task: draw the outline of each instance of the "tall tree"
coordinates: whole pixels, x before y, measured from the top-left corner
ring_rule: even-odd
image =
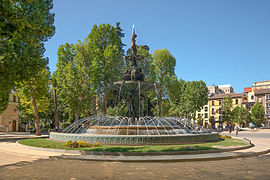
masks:
[[[107,91],[106,91],[109,86],[109,84],[115,81],[121,77],[121,73],[124,65],[123,59],[121,51],[122,44],[121,39],[118,35],[119,32],[112,26],[108,24],[101,24],[100,26],[94,25],[90,33],[84,42],[90,52],[90,58],[92,62],[93,69],[96,73],[96,78],[94,81],[98,83],[95,85],[99,95],[101,95],[103,99],[103,114],[106,114],[107,102]]]
[[[203,106],[207,104],[208,100],[208,90],[206,84],[202,81],[188,81],[186,84],[186,85],[183,97],[183,110],[182,108],[183,113],[186,117],[190,117],[190,116],[192,113],[194,120],[195,118],[196,111],[200,110]]]
[[[20,82],[28,79],[41,70],[47,64],[47,60],[44,61],[44,58],[41,58],[45,50],[43,42],[44,42],[54,35],[55,29],[54,24],[54,14],[50,12],[53,7],[52,0],[42,0],[38,1],[28,0],[2,0],[0,4],[0,55],[0,112],[4,110],[7,106],[9,94],[11,90],[15,86],[15,82]]]
[[[125,34],[124,32],[123,34],[123,30],[120,26],[120,22],[116,22],[115,30],[119,38],[124,38]],[[119,47],[123,57],[123,54],[124,56],[125,50],[123,48],[125,47],[123,46],[127,46],[121,42],[120,46]]]
[[[244,126],[242,125],[248,123],[251,121],[251,115],[249,111],[245,108],[241,106],[241,107],[238,106],[236,107],[232,110],[232,121],[237,123],[241,126],[240,127]]]
[[[262,122],[263,123],[266,119],[265,118],[265,111],[263,105],[258,102],[257,102],[252,106],[251,111],[252,121],[256,126],[260,126]]]
[[[54,109],[55,125],[56,129],[59,129],[59,121],[58,112],[57,97],[57,89],[56,91],[57,84],[56,80],[53,79],[52,83],[53,93]]]
[[[169,81],[168,88],[168,94],[171,102],[172,102],[170,111],[169,116],[181,116],[185,115],[183,113],[184,97],[184,94],[186,86],[186,82],[182,79],[177,80],[177,78],[176,76],[172,76],[171,80]]]
[[[27,114],[33,114],[35,118],[35,121],[36,135],[39,136],[41,135],[40,127],[40,123],[39,112],[43,112],[48,110],[49,102],[49,98],[48,100],[49,94],[49,73],[48,69],[45,68],[37,74],[30,79],[17,84],[17,87],[21,87],[18,90],[18,95],[20,99],[22,105],[27,107],[31,107],[31,109],[28,109],[29,113]]]
[[[221,109],[222,112],[221,113],[223,116],[223,121],[227,122],[231,121],[233,116],[232,109],[233,109],[232,104],[232,98],[233,97],[229,96],[225,98],[224,97]]]
[[[86,114],[91,106],[92,90],[93,92],[91,77],[95,75],[91,73],[91,69],[90,65],[91,61],[88,57],[88,55],[85,48],[81,42],[76,43],[75,45],[66,43],[65,46],[61,45],[58,50],[58,56],[57,69],[53,76],[57,83],[57,87],[56,87],[59,97],[60,101],[62,102],[62,106],[69,114],[71,122],[75,115],[75,121],[79,119],[82,114]]]
[[[176,61],[175,59],[167,49],[162,49],[164,50],[158,49],[153,52],[151,62],[150,64],[151,68],[150,67],[151,73],[151,79],[159,84],[158,106],[159,111],[158,115],[161,116],[162,108],[161,103],[162,105],[162,98],[164,94],[163,95],[164,92],[162,86],[165,86],[166,84],[166,80],[170,79],[167,77],[169,77],[175,74],[174,71],[176,63]]]

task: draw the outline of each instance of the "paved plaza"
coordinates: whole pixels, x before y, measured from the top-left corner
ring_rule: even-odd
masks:
[[[145,163],[139,163],[105,162],[78,160],[59,159],[55,158],[63,154],[70,155],[69,153],[42,151],[33,149],[29,149],[19,146],[15,142],[20,138],[26,138],[19,136],[6,136],[0,135],[0,179],[84,179],[166,179],[263,179],[268,180],[270,176],[270,153],[254,157],[233,159],[209,161],[181,162],[159,162],[155,163],[151,162]],[[254,131],[240,132],[239,137],[247,137],[255,142],[255,151],[265,147],[268,142],[270,146],[270,130],[260,130]]]

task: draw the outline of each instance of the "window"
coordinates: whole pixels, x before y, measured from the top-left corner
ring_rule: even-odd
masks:
[[[208,111],[208,107],[205,107],[205,112],[207,112]]]
[[[205,118],[208,118],[208,113],[205,113]]]
[[[198,114],[198,117],[201,117],[201,114]]]
[[[270,116],[270,111],[266,111],[266,115],[269,116]]]
[[[222,109],[220,107],[218,111],[219,113],[220,115],[222,113]]]
[[[214,106],[214,101],[212,101],[212,105]]]
[[[221,105],[222,104],[222,100],[219,100],[219,105]]]
[[[251,95],[251,100],[254,100],[254,95]]]
[[[270,103],[266,103],[266,107],[269,108],[270,108]]]
[[[270,94],[267,94],[266,96],[266,100],[270,100]]]
[[[215,114],[215,108],[212,108],[212,114]]]
[[[16,102],[16,97],[17,96],[13,95],[13,102]]]
[[[240,103],[238,101],[240,100],[236,99],[235,101],[235,105],[236,104]]]

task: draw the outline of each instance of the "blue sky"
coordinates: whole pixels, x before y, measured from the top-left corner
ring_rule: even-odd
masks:
[[[125,36],[122,40],[127,45],[126,49],[131,46],[131,39],[132,25],[135,24],[136,34],[138,35],[136,43],[149,46],[151,52],[156,49],[168,49],[177,60],[175,71],[178,77],[187,80],[201,80],[205,81],[207,85],[231,84],[236,92],[242,92],[244,87],[252,86],[254,81],[270,80],[270,0],[161,0],[138,0],[134,1],[122,0],[54,0],[54,6],[56,33],[49,41],[45,43],[46,49],[45,56],[49,57],[50,62],[49,64],[51,71],[56,71],[57,55],[57,50],[60,44],[71,43],[76,43],[78,39],[83,41],[90,32],[94,24],[108,23],[113,25],[117,22],[121,22],[121,28],[124,30]]]

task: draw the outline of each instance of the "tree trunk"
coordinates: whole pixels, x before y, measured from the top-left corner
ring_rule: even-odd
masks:
[[[161,116],[162,114],[162,92],[161,88],[159,92],[158,103],[159,108],[158,115]]]
[[[54,86],[53,90],[54,94],[54,99],[55,113],[55,126],[58,131],[59,128],[59,119],[58,114],[57,99],[56,93],[56,89]]]
[[[103,115],[106,115],[107,109],[107,94],[104,90],[103,103],[103,107],[104,105],[103,110]]]
[[[97,98],[95,98],[97,97],[93,98],[93,102],[92,102],[93,104],[93,108],[94,116],[97,116],[98,106],[97,102]]]
[[[35,118],[35,122],[36,134],[37,136],[41,136],[40,125],[40,123],[38,113],[36,102],[36,100],[35,96],[32,95],[32,100],[34,112]]]
[[[76,109],[75,116],[75,121],[78,121],[80,116],[80,108],[82,101],[82,93],[80,93],[79,101],[78,105]]]
[[[75,116],[75,121],[78,121],[79,119],[79,111],[76,111]]]

